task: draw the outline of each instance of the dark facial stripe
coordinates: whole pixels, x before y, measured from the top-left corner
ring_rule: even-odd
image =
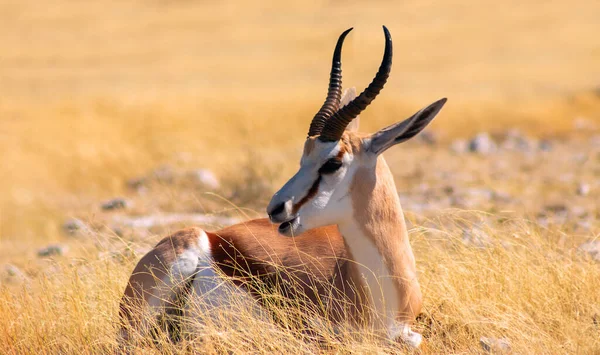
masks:
[[[312,198],[315,196],[318,191],[318,187],[321,180],[321,176],[320,173],[317,179],[316,179],[311,187],[307,193],[298,203],[294,204],[292,210],[292,214],[296,214],[301,207]]]
[[[321,175],[319,174],[318,178],[315,180],[308,192],[298,203],[294,204],[292,210],[292,214],[296,214],[301,207],[312,198],[315,196],[318,191],[318,187],[321,180]],[[342,145],[336,157],[341,160],[346,152],[345,147]]]

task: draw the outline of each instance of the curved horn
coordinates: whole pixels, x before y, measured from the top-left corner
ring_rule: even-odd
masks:
[[[342,71],[341,70],[341,52],[343,43],[346,36],[353,28],[349,28],[341,34],[338,40],[334,51],[328,91],[326,99],[321,108],[311,122],[308,134],[309,137],[320,134],[320,133],[329,117],[331,117],[339,108],[341,97]]]
[[[319,137],[320,141],[336,141],[340,139],[348,124],[362,112],[376,97],[382,89],[388,78],[391,70],[393,52],[391,36],[387,28],[383,25],[383,29],[385,36],[385,49],[382,62],[374,79],[362,93],[347,105],[342,108],[335,113],[328,119],[323,128]]]

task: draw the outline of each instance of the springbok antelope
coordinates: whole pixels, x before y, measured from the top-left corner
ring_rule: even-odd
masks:
[[[147,315],[154,317],[164,312],[178,295],[187,294],[187,299],[202,298],[208,305],[219,306],[223,293],[214,290],[225,287],[260,304],[263,299],[243,280],[248,274],[266,284],[287,284],[283,281],[295,278],[300,286],[285,290],[285,297],[302,298],[320,309],[324,299],[332,295],[331,288],[340,292],[334,297],[344,298],[347,302],[329,302],[335,310],[323,314],[335,324],[355,324],[366,321],[377,333],[417,348],[422,340],[421,335],[411,330],[411,324],[421,309],[422,297],[416,273],[415,262],[394,180],[382,153],[392,146],[410,139],[427,126],[445,104],[446,99],[438,100],[407,119],[369,135],[357,133],[359,114],[372,102],[382,89],[390,73],[392,61],[392,40],[389,32],[384,25],[385,50],[382,62],[374,79],[358,97],[353,90],[347,90],[343,102],[341,96],[341,50],[345,38],[352,28],[341,33],[334,51],[328,91],[324,104],[312,120],[298,171],[273,197],[267,208],[269,218],[246,221],[215,232],[194,228],[181,230],[161,240],[136,266],[130,278],[120,305],[121,337],[128,340],[132,331],[144,333],[148,330]],[[278,267],[290,271],[286,273],[277,272]],[[349,302],[351,310],[343,309]]]

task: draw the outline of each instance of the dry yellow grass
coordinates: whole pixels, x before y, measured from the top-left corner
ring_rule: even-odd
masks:
[[[445,220],[444,226],[435,230],[419,228],[412,230],[412,243],[418,256],[420,277],[425,297],[424,313],[415,326],[426,336],[424,353],[476,353],[480,351],[479,338],[483,336],[509,339],[514,353],[597,353],[600,347],[600,330],[597,319],[600,308],[600,295],[597,291],[597,281],[600,277],[600,266],[578,255],[573,248],[577,241],[560,242],[562,233],[542,231],[534,225],[518,220],[504,219],[488,228],[495,244],[487,248],[473,248],[463,244],[457,222],[482,216],[466,212],[445,212],[440,219]],[[87,253],[69,264],[65,260],[48,264],[28,287],[3,288],[0,295],[1,353],[102,353],[115,349],[118,301],[121,290],[137,258],[129,258],[120,263]],[[371,353],[403,350],[364,334],[343,333],[338,337],[332,336],[330,327],[319,328],[322,344],[302,341],[295,332],[265,324],[262,320],[245,317],[238,333],[222,323],[228,319],[224,317],[187,342],[176,344],[163,342],[157,350],[148,345],[137,348],[142,352],[180,353],[188,347],[199,353],[224,353],[228,348],[243,353],[312,353],[316,352]]]
[[[600,353],[600,320],[599,265],[584,258],[575,249],[582,241],[597,238],[598,190],[585,197],[572,196],[576,181],[598,181],[597,149],[586,144],[592,131],[573,132],[573,120],[581,117],[596,125],[600,120],[600,45],[598,41],[600,3],[593,1],[557,2],[529,1],[436,3],[429,1],[392,2],[316,1],[289,2],[121,1],[45,1],[0,1],[0,246],[0,264],[11,263],[25,270],[29,284],[0,284],[0,353],[102,353],[114,346],[116,306],[136,256],[119,262],[104,256],[101,233],[81,242],[67,239],[59,228],[66,215],[105,221],[96,208],[99,200],[123,194],[135,199],[142,213],[152,210],[228,213],[228,203],[178,184],[153,188],[146,197],[127,191],[125,181],[164,164],[182,168],[208,167],[227,182],[219,194],[261,215],[270,193],[294,171],[309,119],[323,99],[331,51],[338,34],[347,27],[355,26],[344,50],[344,84],[363,88],[375,73],[383,46],[380,24],[388,25],[395,44],[394,70],[385,91],[363,116],[362,128],[369,132],[401,119],[438,98],[448,96],[450,102],[430,129],[439,134],[443,144],[433,147],[410,145],[387,154],[400,191],[411,202],[423,184],[440,191],[447,185],[498,189],[523,199],[500,206],[474,205],[492,215],[450,211],[423,215],[406,208],[415,227],[411,233],[425,296],[425,313],[418,325],[427,337],[426,353],[479,352],[479,336],[507,337],[517,353]],[[455,157],[444,146],[454,137],[467,137],[482,130],[499,132],[515,126],[534,136],[564,139],[567,143],[544,156]],[[250,324],[254,344],[243,343],[240,333],[195,346],[210,352],[228,348],[256,352],[322,351],[283,332],[263,332]],[[590,230],[579,230],[575,216],[547,228],[536,223],[536,216],[549,202],[584,207],[592,219]],[[462,230],[482,217],[494,245],[480,250],[460,243]],[[330,351],[362,353],[390,349],[372,340],[332,340]],[[36,248],[57,240],[72,246],[68,256],[44,261],[35,257]],[[260,179],[268,179],[267,186],[245,199],[234,194]],[[121,242],[151,244],[160,237],[153,233],[148,239]],[[165,345],[170,352],[182,351],[181,345]],[[571,158],[576,153],[588,157],[581,163]],[[560,179],[568,172],[574,176],[569,183]]]

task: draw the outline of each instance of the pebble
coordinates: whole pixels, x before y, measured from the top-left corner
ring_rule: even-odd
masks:
[[[70,219],[68,219],[62,226],[64,231],[69,235],[74,236],[84,234],[90,232],[89,228],[85,223],[78,219],[74,218]]]
[[[533,139],[531,139],[524,135],[517,129],[510,129],[506,134],[504,140],[501,145],[502,149],[512,150],[515,151],[528,152],[534,150],[536,143]]]
[[[198,184],[202,186],[213,190],[217,189],[221,186],[219,180],[215,174],[211,170],[205,169],[198,169],[190,171],[186,174]]]
[[[593,260],[598,261],[600,262],[600,240],[592,240],[594,241],[589,241],[581,245],[580,245],[578,249],[582,252],[590,256]]]
[[[123,198],[116,198],[109,200],[102,203],[101,208],[104,210],[110,210],[125,209],[131,207],[131,202]]]
[[[566,223],[569,214],[569,210],[567,206],[563,204],[559,203],[555,204],[546,205],[543,209],[538,215],[538,219],[537,220],[539,224],[545,227],[549,226],[551,224],[562,224]]]
[[[51,244],[44,248],[38,250],[37,256],[41,257],[62,256],[68,252],[68,247],[64,245],[58,244]]]
[[[540,141],[538,145],[539,150],[546,152],[552,151],[553,145],[551,141],[547,139],[544,139]]]
[[[564,204],[559,203],[555,204],[545,205],[544,210],[550,213],[557,214],[566,214],[568,211],[568,207]]]
[[[499,149],[496,144],[491,137],[487,132],[483,132],[478,134],[469,141],[468,148],[470,152],[472,152],[484,155],[490,154],[495,152]]]
[[[577,194],[581,196],[587,196],[590,192],[591,189],[589,184],[584,183],[580,183],[577,187]]]
[[[489,353],[506,353],[511,351],[510,343],[507,338],[502,338],[480,337],[480,344],[483,350]]]
[[[9,282],[17,282],[28,281],[29,279],[27,275],[20,269],[16,266],[12,264],[5,264],[3,268],[3,280]]]

